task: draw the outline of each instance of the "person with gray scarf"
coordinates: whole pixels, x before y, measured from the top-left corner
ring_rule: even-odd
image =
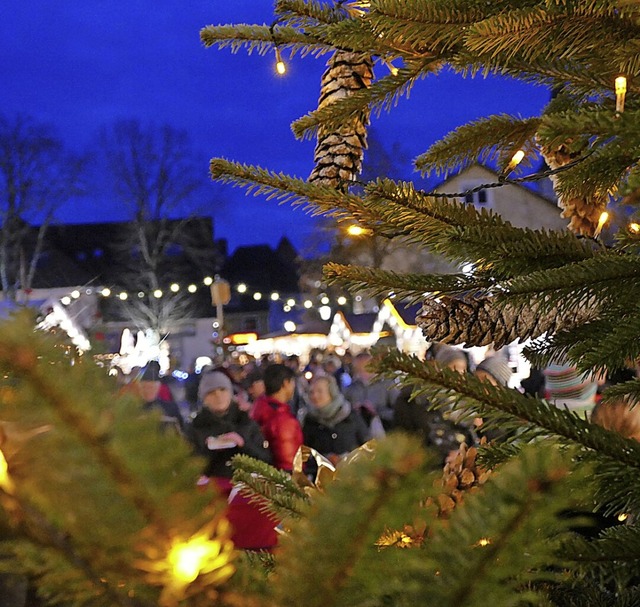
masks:
[[[314,378],[311,383],[309,393],[309,406],[303,422],[304,445],[315,449],[320,453],[331,460],[337,462],[343,456],[364,443],[370,438],[368,429],[360,413],[352,408],[350,404],[341,393],[334,377],[322,375]]]

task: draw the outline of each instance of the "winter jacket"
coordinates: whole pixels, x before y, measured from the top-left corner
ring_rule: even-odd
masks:
[[[232,475],[230,460],[237,454],[244,454],[269,463],[271,462],[271,455],[265,440],[258,425],[249,416],[246,412],[240,410],[235,402],[232,402],[226,413],[220,416],[215,414],[205,407],[200,410],[194,418],[189,428],[188,437],[194,448],[195,453],[206,457],[208,462],[203,473],[207,476],[225,477],[229,479]],[[231,432],[237,432],[244,440],[244,446],[214,450],[210,450],[207,445],[207,439],[225,434]]]
[[[304,445],[313,448],[326,457],[333,455],[343,455],[357,448],[369,439],[369,431],[361,415],[357,410],[353,410],[350,404],[346,400],[337,415],[332,420],[323,420],[315,416],[312,408],[304,418],[303,429]]]
[[[142,408],[144,412],[148,412],[157,411],[161,413],[160,424],[161,431],[173,430],[180,434],[184,433],[184,421],[177,404],[172,401],[158,398],[153,401],[143,403]]]
[[[289,405],[267,396],[263,396],[256,400],[252,413],[252,417],[259,424],[265,438],[268,442],[273,458],[273,465],[277,468],[289,471],[293,470],[293,462],[296,452],[303,443],[302,429],[298,421],[292,413]]]
[[[364,408],[365,409],[373,409],[382,421],[385,428],[387,430],[393,427],[393,404],[398,394],[398,391],[394,383],[388,380],[375,380],[370,383],[365,383],[359,378],[355,378],[350,385],[346,388],[344,393],[346,398],[352,405],[354,409]]]

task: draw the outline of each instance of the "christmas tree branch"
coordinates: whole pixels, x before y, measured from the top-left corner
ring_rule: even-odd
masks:
[[[94,422],[84,415],[74,406],[75,402],[74,395],[62,390],[50,380],[43,370],[38,354],[38,348],[35,337],[30,340],[25,340],[22,334],[17,341],[5,332],[0,337],[0,365],[18,377],[29,382],[43,402],[48,404],[62,422],[72,429],[77,437],[105,468],[123,496],[129,499],[147,520],[156,527],[159,533],[168,533],[167,525],[151,497],[144,490],[130,473],[129,469],[111,448],[105,436],[97,430]]]
[[[292,123],[292,129],[295,136],[300,139],[310,139],[316,137],[319,129],[334,129],[364,112],[370,110],[379,113],[383,110],[389,111],[398,101],[401,96],[408,95],[418,78],[426,76],[429,72],[436,71],[441,67],[439,63],[431,59],[423,61],[415,61],[407,62],[405,67],[399,69],[396,75],[390,74],[367,88],[363,88],[343,98],[320,109],[315,110]]]
[[[420,274],[404,274],[372,268],[339,264],[331,262],[323,266],[323,275],[329,284],[338,284],[353,292],[364,292],[373,297],[387,298],[391,292],[400,300],[413,303],[424,300],[425,292],[457,295],[478,289],[483,283],[463,274],[428,275]]]
[[[260,509],[273,515],[278,518],[299,518],[305,514],[308,504],[308,497],[293,481],[290,475],[264,463],[243,455],[236,455],[232,462],[234,470],[233,478],[234,484],[239,485],[241,493],[258,505]]]
[[[519,597],[522,602],[540,603],[543,597],[531,591],[530,582],[557,579],[549,565],[558,563],[559,538],[569,529],[570,522],[561,518],[562,511],[574,505],[585,484],[587,470],[574,470],[569,456],[541,445],[527,448],[513,461],[506,465],[485,484],[481,491],[466,498],[463,504],[455,509],[449,521],[434,530],[425,548],[437,564],[433,575],[425,576],[431,581],[424,593],[433,603],[444,607],[502,605]]]
[[[413,386],[429,396],[435,396],[434,405],[443,400],[436,397],[443,393],[459,398],[469,399],[468,407],[479,411],[481,416],[485,411],[496,410],[507,414],[517,419],[520,426],[524,421],[547,432],[596,452],[632,469],[640,469],[640,444],[617,435],[542,400],[522,395],[515,391],[498,386],[493,386],[474,377],[467,377],[399,352],[388,352],[377,357],[374,367],[378,372],[395,377],[396,371],[404,374],[403,383]]]
[[[242,48],[246,48],[249,54],[255,51],[260,55],[264,55],[276,46],[305,54],[311,53],[316,55],[332,50],[330,45],[314,38],[292,27],[278,27],[273,29],[268,26],[248,25],[210,25],[200,30],[200,39],[206,47],[216,46],[221,49],[229,47],[234,53]]]
[[[540,117],[524,119],[502,114],[472,122],[458,128],[430,147],[428,151],[416,158],[413,165],[423,174],[445,175],[456,170],[461,170],[474,163],[495,161],[503,158],[507,154],[511,157],[515,151],[521,149],[529,153],[534,147],[533,140],[541,121]]]

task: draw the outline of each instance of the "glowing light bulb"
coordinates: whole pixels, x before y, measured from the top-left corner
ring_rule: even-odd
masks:
[[[626,513],[622,513],[617,516],[617,520],[621,522],[623,522],[628,518],[628,514]]]
[[[188,292],[191,293],[195,293],[197,290],[197,286],[194,284],[190,284],[187,288]]]
[[[213,541],[209,541],[205,538],[200,537],[184,543],[179,543],[173,546],[168,554],[167,558],[172,567],[172,572],[175,578],[182,584],[188,584],[194,581],[202,570],[205,564],[217,550],[217,542]]]
[[[0,449],[0,489],[4,490],[7,493],[13,493],[14,487],[13,483],[8,473],[8,464],[6,459],[2,451]]]
[[[525,155],[524,151],[520,149],[513,155],[509,163],[507,168],[509,171],[512,170],[518,166],[522,161]]]
[[[153,292],[153,296],[156,298],[161,298],[163,294],[162,290],[158,289]]]
[[[111,293],[111,290],[108,288],[103,288],[101,291],[101,295],[104,297],[109,297]]]
[[[594,233],[594,237],[598,237],[602,229],[609,218],[609,213],[605,211],[603,211],[600,216],[597,227]]]
[[[371,233],[371,231],[358,225],[353,224],[347,227],[346,232],[351,236],[360,236],[367,235]]]
[[[303,305],[306,309],[310,309],[313,305],[312,301],[310,300],[306,300]]]
[[[625,97],[627,89],[627,80],[625,76],[618,76],[615,80],[616,107],[616,112],[621,114],[624,110]]]
[[[242,283],[237,286],[237,291],[242,294],[247,292],[247,285],[243,283]]]
[[[76,290],[74,290],[73,292],[72,290],[71,296],[72,298],[77,299],[80,297],[80,291]]]
[[[254,300],[258,301],[262,299],[262,293],[258,292],[255,292],[253,296]]]
[[[272,301],[277,301],[279,298],[279,294],[276,292],[272,292],[270,298]]]
[[[178,284],[176,283],[174,283],[170,285],[170,290],[175,293],[179,291],[180,288]]]
[[[286,72],[286,66],[282,58],[280,51],[278,47],[275,48],[276,60],[276,72],[280,75],[284,75]]]
[[[338,305],[344,305],[348,302],[347,301],[346,297],[342,296],[339,296],[337,300]]]
[[[65,296],[61,298],[60,302],[65,306],[70,304],[71,303],[71,299],[69,296]]]
[[[204,285],[209,286],[213,283],[213,278],[209,276],[208,276],[203,279],[203,281]]]
[[[639,233],[640,231],[640,224],[633,222],[628,225],[629,232],[630,231],[634,233]]]
[[[129,295],[125,292],[121,292],[119,295],[119,299],[123,301],[127,300],[128,296]]]
[[[292,321],[286,321],[283,326],[284,326],[284,329],[289,332],[294,332],[296,329],[296,324]]]
[[[288,306],[293,307],[294,307],[296,303],[294,299],[288,299],[286,303],[287,303]]]

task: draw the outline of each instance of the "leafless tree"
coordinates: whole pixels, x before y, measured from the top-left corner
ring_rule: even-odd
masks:
[[[128,228],[113,246],[121,263],[122,286],[129,290],[151,294],[162,290],[162,297],[131,298],[121,304],[126,317],[141,328],[150,328],[161,333],[166,332],[174,320],[184,317],[190,300],[181,293],[167,292],[169,282],[180,279],[179,268],[175,267],[176,249],[181,260],[208,273],[214,272],[219,262],[211,249],[202,246],[207,240],[207,235],[202,234],[203,224],[184,216],[186,207],[207,184],[206,167],[201,167],[195,159],[187,134],[168,126],[143,125],[137,121],[120,121],[101,134],[102,146],[116,196],[130,209],[131,219]]]
[[[38,262],[43,250],[45,234],[53,218],[53,214],[72,196],[80,192],[80,178],[83,166],[82,160],[65,151],[62,141],[55,135],[50,127],[24,115],[12,118],[0,116],[0,279],[4,299],[15,300],[21,290],[26,293],[31,288]]]

